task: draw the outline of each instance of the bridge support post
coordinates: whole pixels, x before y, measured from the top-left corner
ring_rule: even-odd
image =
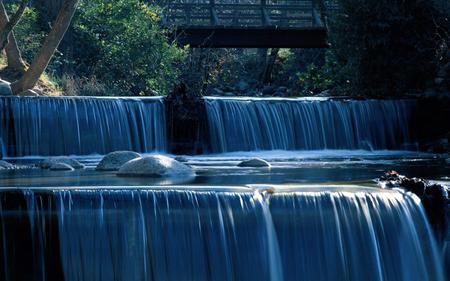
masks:
[[[212,26],[214,26],[218,25],[219,21],[216,8],[215,5],[215,0],[211,0],[209,1],[210,9],[210,21]]]
[[[318,8],[317,0],[312,0],[312,25],[313,27],[322,26],[321,14]]]
[[[267,11],[267,5],[266,0],[261,0],[261,7],[262,25],[265,26],[269,26],[271,24],[270,21],[270,17]]]

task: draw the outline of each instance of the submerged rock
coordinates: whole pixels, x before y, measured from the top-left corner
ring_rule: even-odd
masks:
[[[67,164],[63,163],[52,163],[49,168],[50,170],[55,171],[73,171],[74,169],[73,167]]]
[[[117,174],[118,176],[139,177],[161,177],[184,176],[194,176],[195,174],[192,168],[173,159],[165,156],[159,155],[152,155],[131,160],[122,166],[119,170]]]
[[[13,95],[11,87],[9,82],[5,81],[0,79],[0,96],[11,96]]]
[[[122,166],[129,161],[138,158],[142,156],[138,153],[131,151],[116,151],[110,153],[103,157],[103,158],[98,165],[97,164],[96,170],[103,171],[115,171],[119,170],[121,166]]]
[[[83,164],[76,160],[65,156],[60,156],[58,157],[51,157],[41,161],[37,166],[43,169],[48,169],[54,164],[59,163],[66,164],[70,166],[75,169],[83,169],[85,166]]]
[[[1,160],[0,161],[0,170],[10,169],[14,168],[14,165],[5,161]]]
[[[271,167],[270,163],[262,159],[258,158],[253,158],[251,159],[242,161],[242,162],[237,165],[240,167]]]

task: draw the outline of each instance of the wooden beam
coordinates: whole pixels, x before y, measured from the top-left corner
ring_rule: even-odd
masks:
[[[172,34],[172,39],[182,46],[189,45],[195,48],[324,48],[328,47],[326,39],[326,29],[320,28],[287,29],[270,27],[258,28],[250,28],[208,27],[198,28],[192,27],[180,29]]]

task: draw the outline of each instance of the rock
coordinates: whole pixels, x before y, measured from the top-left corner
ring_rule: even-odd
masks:
[[[211,95],[216,96],[221,96],[225,93],[223,91],[217,88],[213,88],[211,91]]]
[[[192,168],[173,159],[165,156],[159,155],[152,155],[131,160],[122,166],[119,170],[117,174],[118,176],[139,177],[165,177],[186,176],[188,177],[195,176],[195,173]]]
[[[439,85],[444,84],[442,83],[446,80],[443,78],[437,77],[439,78],[435,78],[435,84],[439,86]]]
[[[11,89],[10,83],[6,81],[0,79],[0,96],[12,96],[13,94],[12,90]]]
[[[409,178],[399,174],[394,171],[387,171],[378,181],[384,188],[400,188],[413,193],[420,198],[436,237],[438,241],[442,241],[445,237],[450,226],[450,221],[447,215],[450,211],[450,201],[448,188],[442,185],[431,183],[425,180],[417,178]]]
[[[49,168],[50,170],[55,171],[73,171],[74,169],[73,167],[67,164],[63,163],[52,163]]]
[[[275,91],[275,87],[271,86],[265,86],[262,91],[262,94],[265,96],[270,96],[274,94],[276,90]]]
[[[448,141],[448,139],[444,138],[431,143],[430,143],[427,145],[428,147],[427,151],[434,153],[446,153],[450,151],[450,145]]]
[[[222,95],[228,97],[232,97],[237,96],[232,92],[226,92]]]
[[[35,91],[30,89],[28,90],[27,90],[18,94],[18,96],[39,96],[39,94]]]
[[[222,88],[223,92],[234,92],[236,89],[233,87],[227,86],[225,86]]]
[[[59,163],[66,164],[70,166],[75,169],[80,169],[84,168],[84,165],[78,161],[74,159],[64,156],[60,156],[58,157],[52,157],[42,160],[39,164],[38,162],[37,166],[43,169],[48,169],[55,163]]]
[[[252,158],[254,159],[245,160],[238,164],[239,167],[271,167],[270,163],[262,159],[258,158]]]
[[[11,169],[15,166],[14,165],[2,160],[0,160],[0,170]]]
[[[96,168],[96,170],[103,171],[115,171],[119,170],[121,166],[122,166],[129,161],[138,158],[142,156],[138,153],[131,151],[117,151],[108,154],[105,156],[103,158],[99,163]]]
[[[176,161],[183,163],[188,162],[188,159],[186,157],[182,156],[178,156],[174,158]]]
[[[273,95],[273,96],[280,97],[287,97],[289,95],[288,88],[286,87],[281,87],[277,88],[274,94]]]
[[[319,97],[327,97],[331,96],[330,90],[326,90],[324,91],[323,91],[320,93],[314,96]]]
[[[239,90],[241,92],[246,92],[250,89],[250,85],[246,82],[241,80],[236,86],[237,90]]]
[[[446,163],[450,165],[450,158],[448,158],[444,161],[446,161]]]

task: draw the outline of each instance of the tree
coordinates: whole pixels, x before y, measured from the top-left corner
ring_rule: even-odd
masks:
[[[8,42],[5,48],[7,59],[8,67],[21,72],[25,72],[25,64],[23,61],[19,47],[18,47],[16,39],[12,30],[11,30],[7,39]],[[3,27],[8,24],[9,20],[3,1],[0,1],[0,26]]]
[[[72,57],[72,67],[75,75],[93,79],[110,90],[106,94],[121,95],[151,95],[168,93],[178,81],[178,75],[181,69],[179,65],[184,57],[184,50],[168,39],[168,30],[161,27],[160,8],[147,4],[149,1],[137,0],[88,0],[80,2],[79,11],[74,19],[71,46],[73,50]]]
[[[418,1],[410,0],[339,0],[339,11],[331,17],[329,26],[330,30],[329,35],[333,51],[338,63],[343,66],[340,71],[343,77],[342,81],[349,81],[352,88],[352,93],[377,96],[390,95],[400,95],[413,91],[421,91],[431,85],[437,72],[436,55],[442,44],[440,38],[444,38],[449,29],[449,16],[448,12],[439,7],[438,3],[444,3],[449,0]]]
[[[0,21],[0,51],[3,51],[8,43],[9,36],[14,27],[15,27],[20,20],[27,6],[28,2],[28,0],[22,0],[18,9],[11,18],[10,20],[3,21],[5,20]],[[3,10],[4,10],[3,0],[0,0],[0,5]]]
[[[29,89],[33,88],[48,65],[55,52],[66,32],[70,24],[77,7],[78,0],[66,0],[63,5],[53,26],[39,52],[32,62],[29,68],[19,80],[10,85],[14,93],[17,94]]]

